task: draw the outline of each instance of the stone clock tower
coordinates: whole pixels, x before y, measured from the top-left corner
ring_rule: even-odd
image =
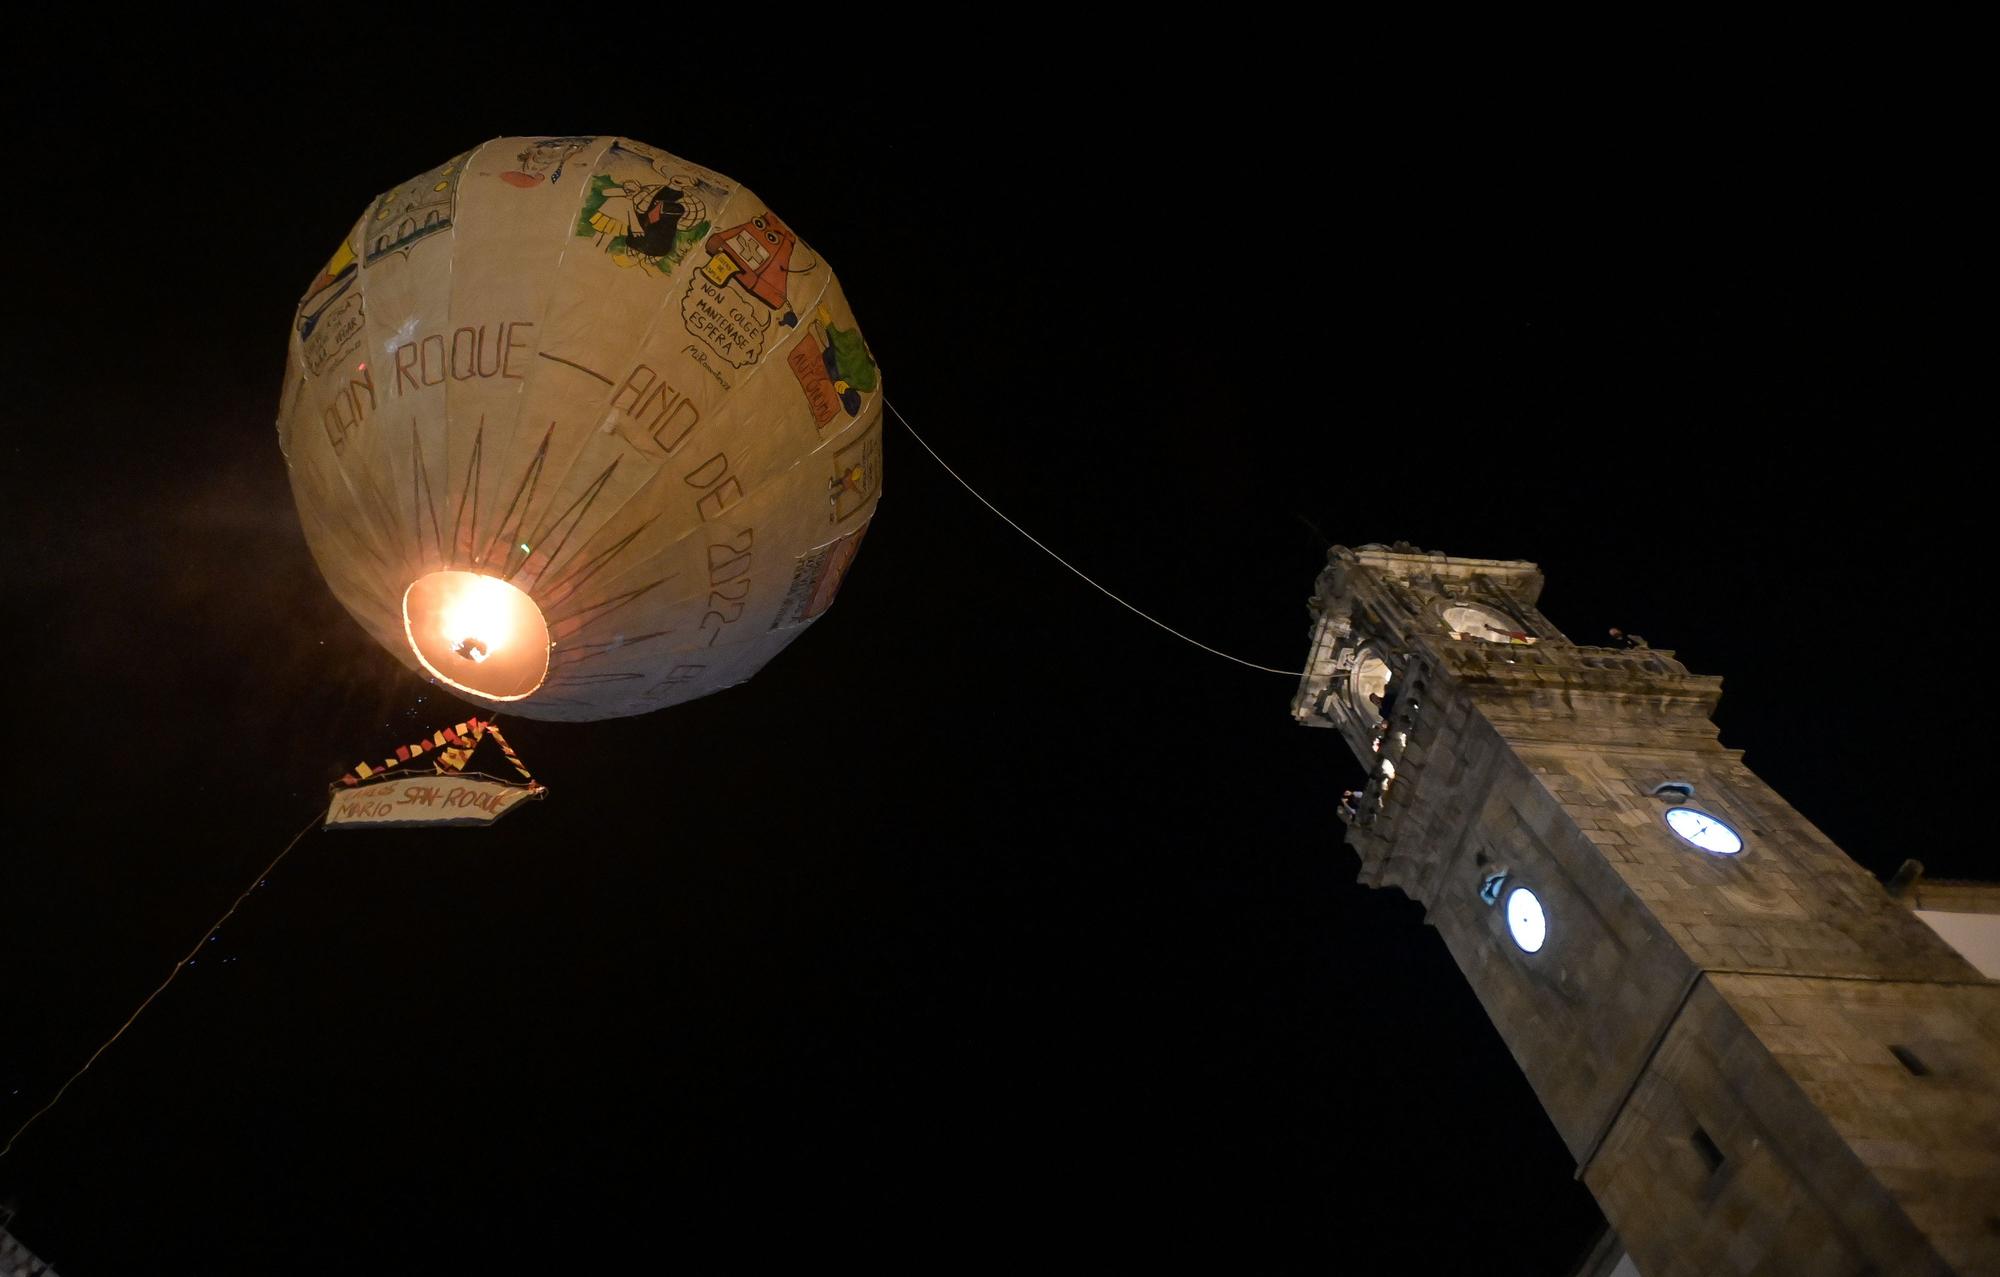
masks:
[[[2000,983],[1986,979],[1720,744],[1712,721],[1721,679],[1690,673],[1666,651],[1588,647],[1569,642],[1535,607],[1544,580],[1533,563],[1448,557],[1404,545],[1333,549],[1317,584],[1311,657],[1292,711],[1300,723],[1337,730],[1371,774],[1365,790],[1340,808],[1366,884],[1395,887],[1422,904],[1560,1133],[1587,1184],[1642,1275],[2000,1273]]]

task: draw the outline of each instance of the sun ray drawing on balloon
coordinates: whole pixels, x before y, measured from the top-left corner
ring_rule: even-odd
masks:
[[[509,547],[507,553],[501,555],[501,564],[505,564],[511,556],[511,546],[518,543],[520,527],[533,500],[536,487],[546,462],[556,423],[551,421],[542,441],[518,484],[505,512],[500,517],[494,535],[483,554],[474,561],[479,564],[491,564],[497,551],[504,546]],[[509,520],[513,520],[513,528],[509,530]]]
[[[568,638],[603,620],[668,581],[677,578],[680,573],[674,573],[650,583],[597,602],[569,616],[553,618],[549,627],[551,635],[559,642]]]
[[[575,674],[549,680],[545,685],[550,688],[583,687],[638,680],[645,677],[644,673],[636,671],[606,671],[608,672]]]
[[[425,553],[423,543],[424,516],[428,513],[434,546],[441,561],[445,558],[443,535],[438,518],[435,499],[420,441],[417,420],[412,417],[413,514],[417,553],[420,557]]]
[[[584,663],[612,653],[629,649],[642,643],[678,632],[675,627],[634,636],[620,635],[605,641],[564,647],[552,662],[552,668],[564,668]]]
[[[509,568],[506,574],[510,579],[525,570],[538,552],[541,556],[541,566],[535,570],[535,585],[539,585],[540,579],[560,556],[570,538],[595,503],[623,458],[615,458],[579,497],[551,522],[533,534],[533,540],[515,543],[521,550],[522,558],[519,564],[512,564],[513,549],[509,553]],[[540,550],[552,537],[556,538],[554,547],[544,552]]]
[[[471,545],[475,538],[478,515],[478,502],[477,497],[481,473],[484,418],[482,414],[467,465],[466,477],[454,522],[450,563],[455,567],[465,558],[469,558]],[[471,502],[471,523],[466,523],[467,501]]]
[[[546,606],[555,607],[566,601],[593,576],[629,546],[657,520],[658,516],[654,516],[596,555],[571,568],[569,572],[557,579],[543,594]]]

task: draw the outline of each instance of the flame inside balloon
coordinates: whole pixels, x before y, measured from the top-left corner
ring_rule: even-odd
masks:
[[[522,592],[497,578],[458,572],[442,606],[442,634],[454,654],[481,663],[502,649],[510,636],[512,615]]]
[[[407,641],[425,670],[448,686],[492,700],[516,700],[531,694],[544,680],[548,667],[550,638],[543,614],[530,596],[504,579],[463,571],[439,571],[421,577],[406,589],[403,608]]]

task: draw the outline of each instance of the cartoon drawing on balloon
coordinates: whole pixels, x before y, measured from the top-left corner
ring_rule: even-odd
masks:
[[[787,357],[787,362],[805,392],[816,426],[823,428],[833,421],[843,408],[850,418],[860,414],[863,396],[874,391],[879,383],[877,365],[858,329],[840,329],[831,310],[823,304],[817,308],[816,317],[807,331],[812,343],[799,343]]]
[[[796,628],[811,622],[830,608],[854,559],[868,525],[866,521],[854,530],[800,556],[795,562],[793,579],[768,630]]]
[[[308,372],[317,377],[335,361],[352,353],[358,345],[363,324],[363,297],[353,289],[358,274],[357,257],[350,243],[343,241],[300,300],[295,325],[301,344],[301,359]]]
[[[366,219],[364,265],[371,266],[396,253],[406,254],[417,243],[451,227],[455,206],[456,188],[466,160],[473,154],[469,151],[378,197]]]
[[[767,211],[748,221],[710,236],[705,248],[712,255],[703,272],[718,288],[733,283],[778,314],[781,324],[796,327],[797,317],[790,308],[786,294],[786,279],[798,239],[775,215]]]
[[[301,298],[297,314],[296,327],[302,341],[309,339],[329,307],[342,296],[353,283],[357,273],[356,256],[350,244],[343,241]]]
[[[767,210],[742,223],[709,236],[705,246],[711,258],[691,280],[681,308],[688,331],[734,367],[743,368],[760,360],[774,315],[781,326],[797,328],[798,318],[787,297],[789,277],[817,269],[817,263],[796,269],[791,261],[803,248],[791,230]],[[794,363],[794,372],[804,380],[811,372]]]
[[[866,429],[865,435],[838,451],[834,457],[829,482],[829,522],[837,524],[844,521],[867,506],[878,490],[882,456],[880,421]]]
[[[499,179],[523,189],[538,186],[544,181],[560,183],[564,165],[577,154],[591,145],[596,138],[571,136],[534,139],[517,156],[518,169],[500,172]]]
[[[593,237],[594,246],[602,249],[620,266],[641,268],[665,275],[684,258],[691,247],[709,230],[708,201],[714,194],[699,177],[677,173],[658,183],[614,179],[609,173],[593,175],[590,190],[579,216],[576,235]]]

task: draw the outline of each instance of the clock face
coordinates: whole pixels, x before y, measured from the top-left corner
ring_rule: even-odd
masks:
[[[1680,838],[1705,851],[1719,855],[1735,855],[1743,849],[1743,841],[1733,828],[1715,816],[1689,807],[1675,807],[1665,813],[1666,822]]]
[[[1455,637],[1463,639],[1475,639],[1499,643],[1532,642],[1519,622],[1495,609],[1475,604],[1460,603],[1445,606],[1440,613],[1442,621]]]
[[[1518,946],[1526,952],[1535,953],[1543,946],[1547,933],[1546,916],[1538,897],[1527,888],[1515,888],[1506,898],[1506,923],[1510,934]]]

